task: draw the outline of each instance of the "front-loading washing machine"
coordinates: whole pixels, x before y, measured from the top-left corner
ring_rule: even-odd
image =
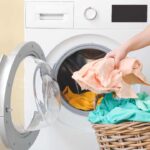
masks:
[[[1,71],[0,85],[1,97],[1,112],[0,110],[1,126],[0,130],[3,142],[6,147],[16,150],[24,150],[28,149],[35,150],[60,150],[90,150],[92,149],[97,150],[99,149],[94,132],[87,118],[89,111],[78,109],[69,103],[64,94],[64,89],[68,86],[74,93],[79,94],[83,92],[71,77],[73,72],[80,69],[83,65],[92,60],[104,57],[106,53],[115,48],[122,43],[145,28],[149,24],[150,8],[149,0],[132,0],[128,1],[122,0],[107,0],[103,1],[93,0],[56,0],[43,1],[29,0],[25,2],[25,39],[26,43],[18,47],[16,51],[10,56],[3,56],[1,59],[1,63],[0,67]],[[24,60],[24,114],[24,127],[18,128],[13,121],[11,113],[13,112],[13,108],[10,106],[12,87],[16,71],[19,65]],[[135,57],[141,60],[144,66],[143,71],[146,76],[150,78],[150,74],[148,62],[148,47],[140,51],[131,53],[130,56]]]

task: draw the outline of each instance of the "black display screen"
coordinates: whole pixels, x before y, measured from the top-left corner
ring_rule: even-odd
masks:
[[[147,22],[147,5],[112,5],[112,22]]]

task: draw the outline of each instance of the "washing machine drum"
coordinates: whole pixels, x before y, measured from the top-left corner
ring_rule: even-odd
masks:
[[[39,45],[33,42],[29,42],[18,47],[11,55],[7,56],[3,55],[1,58],[0,67],[0,135],[5,147],[15,150],[27,150],[33,143],[38,135],[39,131],[41,128],[51,124],[56,120],[59,113],[61,104],[60,103],[60,94],[59,87],[57,83],[52,76],[52,71],[50,67],[46,62],[46,59],[42,50]],[[20,98],[23,94],[22,92],[25,87],[26,91],[31,95],[31,99],[27,99],[30,101],[31,105],[26,107],[24,111],[24,107],[17,108],[20,102],[21,104]],[[23,118],[19,118],[20,114],[15,114],[16,109],[19,109],[25,112],[21,114]],[[18,73],[18,69],[26,64],[29,69],[28,71],[26,68],[25,73],[22,68]],[[27,118],[25,117],[27,112],[31,112],[27,116],[31,120],[23,121]],[[26,82],[32,82],[32,87],[27,87]],[[22,80],[20,78],[24,74],[28,77]],[[15,86],[15,81],[20,84],[19,86]],[[21,122],[20,120],[25,123],[18,124],[17,122]],[[28,62],[23,64],[22,63],[23,61]],[[14,87],[18,88],[14,90]],[[16,76],[17,73],[19,76]]]

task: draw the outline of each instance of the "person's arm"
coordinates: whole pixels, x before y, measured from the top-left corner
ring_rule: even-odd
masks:
[[[146,46],[150,45],[150,26],[147,27],[147,28],[130,39],[126,42],[124,43],[114,50],[113,50],[106,55],[107,59],[109,57],[111,57],[115,59],[115,61],[116,64],[117,66],[120,61],[121,60],[126,57],[127,54],[131,51],[137,50]]]
[[[124,45],[127,52],[133,51],[144,47],[150,45],[150,25],[146,28],[145,29],[145,30],[136,35],[130,39],[125,43],[122,45]]]

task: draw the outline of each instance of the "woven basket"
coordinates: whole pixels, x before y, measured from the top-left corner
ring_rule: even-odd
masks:
[[[100,150],[139,150],[137,149],[144,150],[150,150],[150,123],[134,122],[124,122],[126,123],[116,124],[112,125],[112,124],[107,125],[101,124],[94,124],[93,126],[94,130],[95,128],[98,144],[99,142]]]

